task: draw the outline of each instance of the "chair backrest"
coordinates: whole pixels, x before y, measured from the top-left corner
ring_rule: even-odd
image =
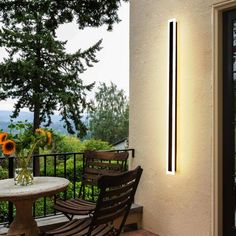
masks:
[[[97,182],[99,177],[103,175],[109,174],[109,175],[122,173],[122,172],[126,171],[127,166],[127,162],[129,154],[128,152],[121,152],[117,153],[117,152],[94,151],[93,151],[88,151],[84,153],[83,162],[83,171],[80,191],[79,193],[79,197],[88,200],[95,201],[98,194],[97,188]],[[87,188],[84,187],[87,186]]]
[[[90,235],[96,225],[97,226],[103,224],[112,224],[115,219],[121,217],[120,224],[116,230],[114,235],[119,235],[124,225],[130,210],[139,181],[143,170],[139,165],[136,169],[114,176],[110,175],[111,176],[105,175],[99,178],[98,182],[98,186],[100,190],[100,193],[96,204],[96,208],[94,213],[92,219],[88,235]]]

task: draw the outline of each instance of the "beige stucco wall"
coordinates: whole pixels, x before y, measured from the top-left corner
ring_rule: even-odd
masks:
[[[130,9],[130,119],[130,147],[135,148],[135,157],[131,162],[133,167],[140,164],[144,170],[140,185],[136,197],[136,202],[144,205],[143,228],[163,236],[203,236],[214,235],[214,201],[214,174],[214,149],[213,144],[214,124],[213,57],[213,4],[221,2],[216,0],[131,0]],[[175,176],[166,175],[167,132],[167,23],[170,18],[176,18],[178,22],[178,111],[177,158],[178,170]]]

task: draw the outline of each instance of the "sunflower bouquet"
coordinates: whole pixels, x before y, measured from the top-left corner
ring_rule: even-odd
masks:
[[[10,131],[8,132],[0,132],[0,148],[1,146],[0,153],[1,155],[7,157],[11,156],[15,156],[16,163],[15,170],[15,183],[19,185],[25,185],[32,184],[33,178],[32,166],[30,167],[32,163],[32,156],[35,150],[37,150],[40,148],[50,147],[52,140],[52,134],[50,131],[40,128],[33,131],[32,124],[25,122],[21,122],[21,121],[15,124],[11,123],[8,127]]]

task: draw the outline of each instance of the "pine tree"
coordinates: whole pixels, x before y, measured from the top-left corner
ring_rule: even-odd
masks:
[[[86,132],[86,128],[81,120],[83,112],[87,109],[91,107],[91,102],[86,99],[86,95],[93,87],[95,83],[84,85],[81,75],[87,68],[92,66],[97,62],[96,54],[101,48],[101,40],[91,47],[84,51],[78,50],[72,54],[67,53],[65,49],[66,42],[58,40],[56,36],[56,30],[62,24],[71,22],[75,20],[79,28],[90,27],[98,27],[106,23],[108,31],[112,29],[113,24],[119,22],[117,12],[122,0],[105,0],[101,1],[95,0],[17,0],[13,1],[7,0],[0,1],[0,47],[5,47],[8,53],[8,57],[0,64],[0,101],[9,98],[17,99],[12,117],[16,118],[22,108],[28,107],[30,111],[34,112],[34,129],[38,128],[43,122],[51,123],[51,115],[58,109],[69,133],[74,133],[79,130],[78,136],[83,137]]]

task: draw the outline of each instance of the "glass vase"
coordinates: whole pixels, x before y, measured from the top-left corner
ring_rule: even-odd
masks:
[[[15,166],[14,179],[15,185],[18,185],[25,186],[33,184],[33,165],[32,158],[28,159],[29,158],[20,157],[16,157],[15,162]]]

